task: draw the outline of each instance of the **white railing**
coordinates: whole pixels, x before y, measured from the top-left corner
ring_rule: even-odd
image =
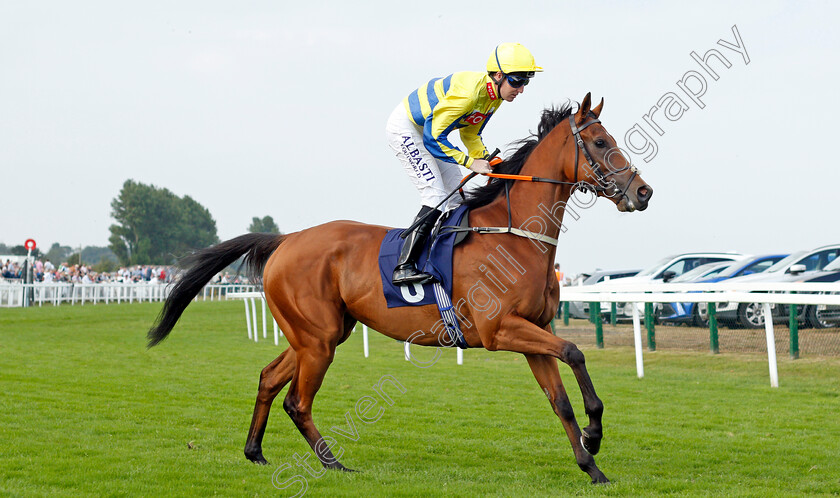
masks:
[[[248,338],[258,342],[259,331],[256,308],[256,300],[260,300],[261,308],[262,325],[263,339],[267,338],[268,331],[267,324],[267,307],[263,292],[247,292],[235,293],[231,292],[226,296],[230,299],[242,299],[245,306],[245,315]],[[369,357],[369,333],[367,325],[362,324],[363,344],[363,352],[365,358]],[[275,345],[279,345],[279,339],[283,334],[272,316],[271,321],[273,325],[274,341]],[[404,357],[406,361],[411,361],[410,342],[404,342]],[[456,365],[463,365],[463,350],[460,348],[456,348]]]
[[[763,303],[763,308],[771,386],[778,387],[778,375],[771,304],[824,305],[840,305],[840,283],[744,283],[724,282],[695,284],[637,283],[613,282],[588,286],[561,287],[560,301],[649,303],[676,302],[715,303]],[[637,376],[642,379],[644,373],[639,311],[639,306],[632,306],[635,350],[636,350]]]
[[[17,307],[24,306],[27,294],[29,295],[28,306],[42,306],[46,303],[57,306],[63,303],[83,305],[87,303],[97,304],[102,303],[143,302],[162,301],[168,296],[169,288],[167,284],[161,283],[44,283],[27,284],[0,284],[0,307]]]
[[[624,283],[617,281],[599,285],[565,287],[561,288],[560,301],[650,303],[673,302],[717,303],[733,302],[740,303],[763,303],[768,357],[771,385],[778,388],[778,379],[773,322],[770,304],[825,305],[840,305],[840,283],[734,283],[724,282],[700,284]],[[62,303],[85,304],[162,301],[170,294],[171,284],[153,282],[127,283],[76,284],[64,283],[0,284],[0,307],[23,306],[25,293],[30,292],[29,306],[48,304],[58,305]],[[256,300],[260,299],[262,320],[263,338],[267,338],[267,313],[265,300],[255,285],[237,284],[207,284],[195,300],[242,299],[245,304],[247,330],[249,339],[258,340]],[[644,376],[639,306],[632,306],[637,368],[639,379]],[[363,324],[363,343],[365,358],[369,355],[368,330]],[[279,345],[279,337],[283,335],[272,316],[275,345]],[[456,347],[458,365],[463,363],[463,351]],[[405,343],[406,360],[410,359],[409,344]]]
[[[612,282],[604,285],[562,287],[560,295],[561,301],[652,303],[665,302],[730,302],[763,303],[765,316],[771,317],[770,304],[817,304],[840,305],[840,283],[743,283],[679,284],[645,283],[623,284],[619,282]],[[261,292],[229,292],[226,297],[230,299],[243,299],[248,337],[258,342],[259,329],[257,318],[256,301],[260,300],[261,308],[263,339],[268,337],[266,302]],[[778,379],[773,322],[772,318],[765,320],[771,386],[778,387]],[[643,378],[644,374],[640,320],[638,306],[633,306],[634,338],[638,378]],[[368,327],[363,325],[363,345],[365,358],[369,356]],[[275,346],[279,344],[279,337],[283,335],[272,316]],[[457,354],[456,360],[459,365],[463,363],[463,350],[456,348]],[[409,344],[405,342],[405,359],[410,360]]]
[[[128,302],[155,302],[165,300],[171,291],[172,284],[160,282],[116,283],[50,283],[40,282],[31,284],[13,283],[0,283],[0,307],[23,307],[28,293],[28,306],[42,306],[46,303],[56,306],[65,303],[73,305],[90,303],[95,304],[102,303],[106,304]],[[205,286],[195,300],[213,300],[225,298],[228,293],[237,292],[254,291],[258,288],[254,285],[234,284],[215,284]]]
[[[204,287],[195,300],[200,300],[204,301],[208,300],[212,301],[223,298],[228,299],[228,294],[232,293],[255,292],[257,291],[257,286],[252,284],[209,284]]]
[[[840,283],[731,283],[727,282],[670,284],[666,283],[632,283],[622,284],[619,280],[603,284],[584,286],[562,287],[560,291],[560,301],[619,302],[657,303],[662,302],[728,302],[751,303],[757,302],[777,304],[840,304],[840,296],[825,293],[840,293]]]
[[[245,313],[248,338],[258,342],[258,327],[256,307],[256,300],[259,299],[261,304],[261,314],[262,320],[263,338],[267,338],[267,306],[262,292],[249,291],[245,292],[229,292],[225,295],[227,299],[242,299],[245,306]],[[279,345],[279,337],[283,335],[272,315],[271,321],[273,325],[274,341],[275,345]]]

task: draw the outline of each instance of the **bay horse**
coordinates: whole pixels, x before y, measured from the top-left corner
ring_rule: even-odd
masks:
[[[452,298],[466,343],[471,347],[522,353],[570,440],[577,464],[596,483],[610,482],[593,461],[602,441],[602,405],[587,371],[583,354],[574,344],[552,334],[549,326],[559,304],[559,286],[553,270],[557,240],[566,206],[576,188],[611,200],[620,212],[644,211],[653,192],[619,150],[614,139],[598,121],[604,102],[593,108],[588,93],[574,113],[571,105],[544,110],[537,132],[524,140],[511,157],[494,168],[500,175],[468,197],[470,227],[509,227],[494,234],[471,233],[454,249]],[[248,460],[267,465],[262,453],[262,441],[273,399],[289,384],[283,407],[326,469],[350,470],[338,462],[313,422],[311,407],[338,346],[346,340],[358,321],[389,337],[417,345],[436,346],[447,344],[442,334],[424,333],[417,337],[417,330],[433,331],[440,318],[436,305],[388,308],[382,292],[378,262],[379,247],[389,228],[350,221],[334,221],[290,234],[246,234],[199,251],[181,261],[186,271],[174,286],[148,336],[150,348],[166,338],[190,302],[212,277],[242,256],[253,274],[261,275],[266,302],[290,346],[261,371],[257,398],[244,451]],[[590,424],[580,430],[561,378],[556,358],[570,367],[579,385]],[[499,263],[500,248],[515,270],[501,267],[490,273],[487,261]],[[487,299],[493,293],[498,304],[488,313]],[[480,303],[475,288],[481,280],[484,293]]]

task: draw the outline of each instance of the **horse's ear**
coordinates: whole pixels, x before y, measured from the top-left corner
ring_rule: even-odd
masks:
[[[603,96],[599,104],[594,108],[590,111],[597,117],[599,117],[603,107],[604,101]]]
[[[576,119],[579,122],[583,122],[586,118],[590,112],[591,100],[591,92],[588,92],[580,104]]]

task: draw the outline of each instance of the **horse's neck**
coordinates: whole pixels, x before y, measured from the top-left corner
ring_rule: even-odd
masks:
[[[529,224],[528,220],[532,220],[532,230],[541,223],[545,225],[542,233],[556,239],[559,235],[566,204],[571,196],[572,186],[568,184],[556,184],[537,182],[519,182],[515,189],[511,189],[511,206],[517,206],[521,224]],[[565,122],[557,126],[550,134],[537,145],[528,158],[521,171],[522,175],[551,179],[570,183],[571,179],[565,177],[565,161],[572,162],[574,155],[573,148],[575,143],[571,136],[571,131]]]
[[[560,233],[566,204],[571,196],[571,185],[538,182],[518,181],[510,188],[510,219],[512,227],[534,232],[539,232],[557,240]],[[544,140],[534,149],[523,168],[520,174],[571,182],[563,174],[563,160],[571,161],[574,154],[569,155],[565,148],[574,141],[559,138],[555,140]],[[471,225],[475,221],[481,222],[481,226],[508,226],[508,204],[506,196],[501,196],[480,210],[475,217],[471,214]],[[553,268],[556,247],[545,244],[539,244],[540,249],[536,251],[534,262],[540,265],[547,264]],[[530,245],[534,242],[522,238],[521,243]]]

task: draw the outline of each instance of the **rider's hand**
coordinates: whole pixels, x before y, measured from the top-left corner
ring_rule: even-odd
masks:
[[[480,174],[488,173],[492,173],[492,168],[487,160],[481,159],[474,159],[474,160],[470,168],[473,171]]]

